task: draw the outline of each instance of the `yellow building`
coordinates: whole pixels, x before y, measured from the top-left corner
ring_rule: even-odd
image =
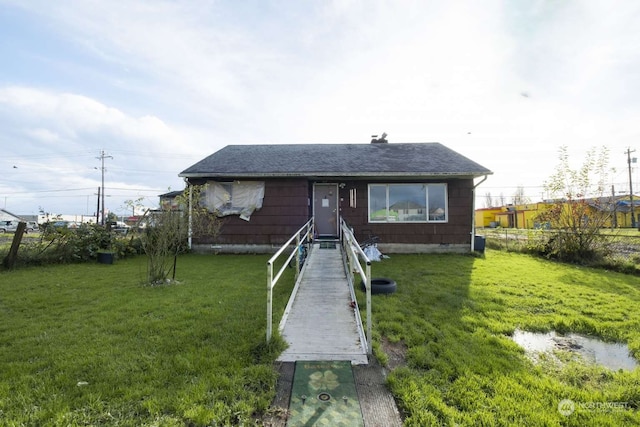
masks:
[[[495,228],[498,224],[496,219],[496,215],[503,209],[499,207],[493,207],[491,208],[483,208],[475,210],[475,227],[478,228]]]
[[[509,205],[501,207],[478,209],[476,212],[475,221],[476,227],[492,227],[515,228],[537,228],[541,226],[536,219],[537,216],[552,205],[551,203],[534,203],[518,205]]]
[[[535,203],[478,209],[475,212],[475,226],[479,228],[488,227],[492,228],[499,227],[508,228],[531,229],[545,227],[536,218],[543,212],[553,206],[554,202],[539,202]],[[587,200],[593,210],[606,210],[611,212],[611,217],[605,222],[604,227],[626,228],[640,226],[640,197],[634,195],[633,202],[633,212],[636,219],[635,224],[631,217],[631,205],[629,196],[621,196],[612,201],[611,197],[595,198]]]

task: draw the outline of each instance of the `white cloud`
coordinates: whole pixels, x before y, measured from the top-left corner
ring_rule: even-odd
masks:
[[[88,141],[84,140],[87,134],[105,134],[118,135],[124,140],[111,142],[115,147],[122,145],[128,146],[130,137],[142,141],[151,141],[164,147],[171,143],[180,143],[179,135],[157,117],[149,115],[138,117],[129,116],[116,108],[107,106],[98,101],[82,95],[67,93],[58,93],[23,87],[0,87],[0,106],[24,122],[25,127],[32,126],[47,126],[47,128],[39,127],[32,129],[26,128],[25,132],[41,140],[58,140],[65,137],[68,142],[86,145]]]
[[[110,202],[118,206],[123,205],[123,200],[141,194],[152,198],[148,203],[157,203],[157,196],[171,186],[175,189],[182,188],[181,180],[176,176],[180,169],[197,160],[200,153],[190,154],[181,134],[156,117],[152,116],[132,117],[119,110],[82,95],[59,93],[23,87],[0,87],[0,109],[10,113],[13,129],[10,139],[20,141],[19,147],[1,163],[12,169],[0,186],[0,192],[7,194],[9,201],[23,201],[35,204],[33,200],[43,199],[43,195],[33,194],[33,187],[38,188],[37,192],[50,191],[55,193],[51,200],[38,203],[50,204],[47,210],[60,212],[67,208],[64,194],[90,197],[101,184],[101,164],[98,158],[103,149],[108,157],[105,163],[108,186],[118,190],[118,201],[115,196]],[[11,142],[6,135],[0,135],[3,145],[9,146]],[[20,160],[21,155],[29,160]],[[177,155],[183,149],[183,156]]]
[[[110,177],[124,187],[142,182],[142,171],[162,167],[175,175],[163,178],[174,183],[178,172],[228,143],[367,142],[372,134],[386,131],[391,141],[440,141],[496,172],[484,185],[501,188],[519,185],[539,186],[551,170],[560,144],[576,148],[608,144],[616,153],[640,140],[637,128],[640,57],[636,54],[640,49],[640,4],[633,1],[528,2],[476,1],[444,2],[364,0],[295,2],[276,1],[245,3],[196,0],[181,2],[160,1],[22,2],[3,1],[31,24],[19,28],[39,28],[41,33],[28,33],[25,39],[47,37],[52,43],[24,45],[35,52],[25,52],[48,66],[34,83],[18,74],[0,80],[0,120],[6,140],[20,138],[30,147],[54,146],[83,154],[92,165],[100,148],[115,155],[108,167],[122,174]]]

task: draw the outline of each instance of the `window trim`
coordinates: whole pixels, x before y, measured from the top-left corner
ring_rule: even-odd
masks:
[[[368,223],[379,224],[413,224],[436,223],[448,223],[449,216],[448,203],[448,184],[444,182],[431,183],[417,182],[395,183],[388,182],[386,183],[368,183],[367,194],[368,198],[367,203],[367,217]],[[390,187],[396,185],[420,185],[425,187],[425,206],[424,210],[426,210],[425,220],[413,221],[391,220],[389,218],[389,203]],[[429,187],[433,186],[444,186],[444,219],[430,219],[429,206]],[[385,187],[386,208],[387,214],[384,220],[372,220],[371,215],[371,189],[376,186],[381,187]]]

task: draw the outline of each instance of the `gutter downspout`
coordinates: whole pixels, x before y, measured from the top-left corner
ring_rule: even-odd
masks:
[[[470,247],[471,249],[471,253],[473,253],[475,249],[475,206],[476,192],[476,188],[481,184],[488,179],[488,175],[484,175],[481,181],[475,184],[472,188],[472,211],[471,234],[471,243]]]

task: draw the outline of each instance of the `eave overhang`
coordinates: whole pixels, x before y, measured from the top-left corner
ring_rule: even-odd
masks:
[[[213,180],[220,179],[270,179],[295,178],[318,179],[352,179],[357,180],[382,178],[397,179],[471,179],[492,174],[492,172],[486,173],[469,172],[467,173],[433,173],[397,172],[368,172],[352,173],[340,172],[284,173],[280,172],[276,173],[249,173],[243,172],[235,174],[226,173],[222,174],[210,173],[185,173],[179,174],[180,177],[188,179],[209,179]]]

